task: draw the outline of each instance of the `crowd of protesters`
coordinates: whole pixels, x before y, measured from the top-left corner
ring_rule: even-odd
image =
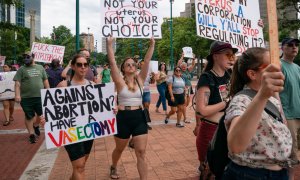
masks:
[[[191,64],[186,63],[183,52],[173,72],[168,75],[167,66],[164,62],[159,62],[158,73],[149,72],[149,64],[154,51],[155,39],[150,39],[148,50],[143,59],[139,57],[125,58],[119,69],[112,48],[113,40],[110,36],[107,40],[108,50],[108,63],[103,65],[103,70],[99,75],[97,69],[90,64],[90,54],[88,50],[82,48],[74,57],[64,69],[61,65],[61,61],[55,59],[44,67],[35,63],[33,53],[24,53],[24,65],[18,69],[14,78],[15,84],[15,99],[2,100],[4,116],[3,126],[8,126],[14,119],[13,115],[15,102],[20,103],[25,115],[25,124],[29,134],[29,143],[35,143],[40,135],[40,121],[43,120],[40,89],[114,82],[116,87],[118,103],[116,111],[118,134],[114,135],[115,147],[112,153],[112,164],[110,168],[110,178],[118,179],[117,165],[123,151],[130,141],[135,151],[140,179],[147,179],[148,174],[145,156],[148,138],[148,130],[153,129],[150,125],[151,119],[147,114],[151,101],[150,84],[156,84],[159,97],[155,107],[155,112],[160,113],[159,109],[161,104],[165,116],[164,123],[168,124],[172,115],[176,114],[176,120],[175,127],[181,128],[185,127],[185,123],[191,123],[191,119],[187,119],[187,109],[191,100],[191,95],[195,93],[196,99],[196,106],[195,110],[196,118],[194,134],[196,135],[196,141],[199,163],[198,171],[202,175],[209,170],[207,162],[207,149],[218,127],[219,122],[223,116],[228,135],[227,136],[230,161],[221,177],[216,175],[215,179],[294,179],[294,167],[300,163],[297,156],[298,146],[297,133],[300,127],[300,67],[293,62],[298,53],[299,40],[294,38],[284,38],[281,47],[283,53],[280,59],[281,67],[271,64],[269,51],[264,48],[250,48],[237,57],[236,54],[238,50],[228,43],[214,41],[211,45],[206,66],[198,81],[196,93],[194,92],[191,81],[197,58],[191,58]],[[65,146],[73,167],[72,179],[83,179],[85,165],[93,144],[92,140]],[[280,113],[280,118],[275,118],[265,109],[271,102]],[[2,67],[4,72],[12,71],[12,67],[6,64]],[[254,92],[254,98],[240,92],[245,90]]]

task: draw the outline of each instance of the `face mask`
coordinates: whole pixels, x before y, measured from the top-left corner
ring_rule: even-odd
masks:
[[[32,63],[32,58],[30,57],[25,57],[24,60],[25,65],[28,66]]]

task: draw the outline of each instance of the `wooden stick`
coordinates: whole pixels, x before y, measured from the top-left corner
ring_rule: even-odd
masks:
[[[269,20],[269,36],[270,54],[270,60],[272,64],[280,65],[279,56],[279,50],[278,43],[279,45],[278,34],[278,22],[277,15],[276,0],[267,0],[268,22]]]

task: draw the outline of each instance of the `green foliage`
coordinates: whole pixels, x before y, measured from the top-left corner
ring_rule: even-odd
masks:
[[[6,56],[6,62],[10,64],[13,64],[15,59],[15,63],[21,64],[22,62],[22,55],[24,52],[29,50],[30,34],[30,30],[27,28],[25,28],[17,26],[8,26],[11,28],[6,29],[1,26],[0,31],[0,38],[1,36],[0,45],[0,53],[2,56]],[[17,34],[17,38],[15,41],[15,31]]]
[[[298,31],[300,28],[300,21],[297,17],[297,13],[300,13],[300,11],[299,0],[278,0],[277,3],[277,9],[280,15],[278,21],[279,31]],[[295,13],[295,17],[293,18],[288,18],[287,14],[292,13],[290,12]],[[286,7],[291,7],[289,8]]]

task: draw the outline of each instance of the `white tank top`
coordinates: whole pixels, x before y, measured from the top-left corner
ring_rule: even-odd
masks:
[[[129,91],[127,86],[125,86],[118,94],[118,104],[122,106],[142,106],[142,99],[140,89],[137,89],[135,92]]]

